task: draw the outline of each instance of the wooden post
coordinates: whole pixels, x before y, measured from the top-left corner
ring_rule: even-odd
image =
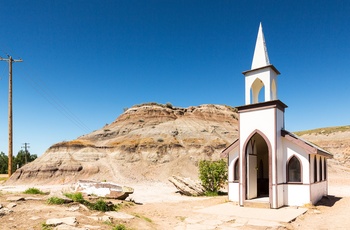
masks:
[[[9,178],[11,176],[13,171],[12,168],[13,145],[13,118],[12,113],[13,115],[12,106],[12,62],[22,62],[22,59],[16,60],[12,59],[12,57],[8,55],[8,58],[6,59],[0,57],[0,61],[8,61],[9,65],[9,87],[8,106],[8,127],[9,131],[8,144],[8,174]]]

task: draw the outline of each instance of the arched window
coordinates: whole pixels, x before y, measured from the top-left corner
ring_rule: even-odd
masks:
[[[293,158],[292,156],[288,162],[287,168],[287,172],[288,182],[301,182],[301,166],[300,162],[297,157],[293,156]]]
[[[316,154],[314,157],[314,182],[317,182],[317,163]]]
[[[235,160],[234,169],[234,181],[238,181],[239,179],[239,158],[237,158],[236,162]]]

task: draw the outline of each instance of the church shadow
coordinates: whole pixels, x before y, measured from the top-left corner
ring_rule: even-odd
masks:
[[[330,195],[326,196],[323,196],[321,200],[317,202],[316,206],[325,206],[330,207],[334,206],[335,203],[342,199],[342,197],[338,197]]]

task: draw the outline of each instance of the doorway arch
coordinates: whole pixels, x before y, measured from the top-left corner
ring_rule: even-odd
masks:
[[[243,196],[244,194],[243,200],[249,200],[254,199],[260,197],[268,197],[271,205],[271,198],[270,194],[271,188],[271,166],[272,162],[271,155],[271,147],[270,143],[265,135],[259,130],[255,130],[247,139],[244,144],[243,151],[243,157],[244,161],[243,164],[245,168],[243,171],[244,175],[243,182]]]

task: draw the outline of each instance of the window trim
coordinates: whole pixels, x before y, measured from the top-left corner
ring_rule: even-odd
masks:
[[[298,156],[294,154],[295,155],[290,156],[286,163],[286,180],[288,184],[303,184],[303,166],[302,162]],[[290,181],[289,180],[289,167],[290,161],[294,158],[299,162],[300,170],[300,181],[297,182],[293,181],[294,182]]]
[[[236,182],[240,180],[240,168],[239,161],[239,157],[237,157],[237,158],[234,162],[233,167],[234,165],[233,170],[233,175],[234,173],[233,177],[233,181],[237,181]],[[236,166],[238,169],[238,175],[236,175]]]

